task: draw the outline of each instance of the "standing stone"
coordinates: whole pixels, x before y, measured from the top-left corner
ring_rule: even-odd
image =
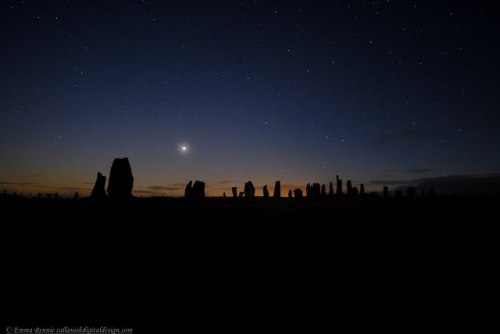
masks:
[[[106,177],[104,176],[99,172],[98,172],[94,187],[91,193],[91,198],[100,200],[101,199],[106,199],[107,197],[106,193],[105,188]]]
[[[128,158],[115,158],[110,171],[107,191],[108,195],[111,199],[127,199],[131,197],[131,193],[133,188],[133,177],[131,167]]]
[[[321,197],[326,197],[326,186],[324,183],[321,187]]]
[[[321,185],[318,183],[313,183],[313,196],[315,199],[319,199],[321,196]]]
[[[276,181],[275,184],[274,192],[273,197],[276,198],[280,198],[281,196],[281,186],[280,181]]]
[[[342,186],[342,180],[338,177],[340,176],[336,175],[336,194],[338,195],[342,195],[343,191]]]
[[[347,190],[347,194],[350,195],[352,195],[352,184],[351,180],[347,180],[346,186]]]
[[[244,189],[245,197],[248,198],[254,198],[255,196],[255,188],[252,182],[250,181],[249,181],[245,183]]]
[[[416,189],[413,187],[409,187],[407,190],[407,196],[410,198],[414,198],[416,193]]]
[[[264,198],[269,198],[269,191],[267,185],[264,185],[263,190],[263,194]]]
[[[192,191],[192,180],[190,180],[186,186],[185,188],[185,192],[184,197],[187,198],[191,198],[192,196],[191,197]]]
[[[238,197],[237,194],[237,187],[232,187],[232,194],[233,198],[237,198]]]
[[[199,181],[195,181],[195,182],[192,188],[192,195],[191,193],[192,198],[204,198],[205,196],[205,182]]]
[[[296,188],[294,191],[294,194],[295,198],[301,199],[303,196],[303,192],[300,188]]]
[[[290,189],[288,193],[288,198],[292,198],[292,190]]]
[[[360,187],[360,195],[364,195],[365,193],[364,184],[361,184]]]
[[[329,197],[333,197],[334,193],[333,183],[331,181],[329,184]]]

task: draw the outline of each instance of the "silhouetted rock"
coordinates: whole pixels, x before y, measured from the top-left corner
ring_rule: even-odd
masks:
[[[110,171],[107,191],[108,195],[111,199],[127,199],[131,197],[131,193],[133,188],[133,177],[131,167],[128,158],[115,158]]]
[[[300,199],[303,197],[303,192],[300,188],[296,188],[294,191],[294,197]]]
[[[237,187],[232,187],[232,194],[233,198],[237,198]]]
[[[205,183],[201,181],[195,181],[194,185],[192,182],[193,181],[189,181],[185,188],[185,198],[204,198],[205,196]]]
[[[265,198],[269,198],[269,191],[267,185],[264,185],[263,190],[263,197]]]
[[[227,193],[223,192],[223,198],[226,198],[226,194]]]
[[[245,197],[248,198],[254,198],[255,196],[255,188],[252,182],[250,181],[249,181],[245,183],[244,189]]]
[[[239,194],[239,198],[243,198],[244,196],[244,192],[240,192]]]
[[[205,196],[205,182],[199,181],[195,181],[195,182],[191,190],[191,197],[194,198],[204,198]]]
[[[364,195],[365,193],[364,184],[361,184],[360,187],[360,195]]]
[[[280,181],[276,181],[275,184],[273,197],[276,198],[280,198],[281,196],[281,186]]]
[[[99,200],[106,199],[107,197],[106,193],[105,188],[106,177],[104,176],[99,172],[98,172],[94,187],[91,193],[91,198]]]
[[[79,199],[79,193],[77,192],[75,192],[73,198],[74,199],[76,200]]]
[[[329,194],[327,194],[331,197],[335,196],[334,195],[334,191],[333,184],[331,181],[329,184]]]
[[[288,198],[292,198],[293,197],[291,188],[288,193]]]
[[[410,187],[406,190],[408,191],[406,192],[408,197],[410,198],[414,198],[416,193],[416,189],[414,187]]]
[[[324,183],[321,187],[321,195],[322,197],[326,197],[326,186]]]
[[[347,180],[346,185],[347,191],[347,195],[352,195],[352,184],[351,180]]]
[[[343,194],[342,184],[342,180],[340,179],[338,175],[336,175],[336,194],[339,195]]]
[[[321,196],[321,185],[318,183],[313,183],[312,185],[308,183],[306,186],[306,195],[308,198],[319,199]]]
[[[383,188],[383,194],[384,198],[388,198],[389,196],[388,188],[389,187],[385,186]]]
[[[312,188],[312,197],[316,199],[319,199],[321,195],[321,187],[319,183],[313,183]]]
[[[187,198],[191,198],[192,196],[192,180],[190,180],[186,186],[185,188],[185,192],[184,197]]]

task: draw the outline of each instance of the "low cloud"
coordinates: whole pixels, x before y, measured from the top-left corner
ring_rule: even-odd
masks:
[[[224,180],[216,182],[218,184],[231,184],[235,182],[232,180]]]
[[[132,192],[135,194],[145,194],[152,195],[156,195],[158,194],[154,191],[144,190],[133,190]]]
[[[187,182],[185,183],[178,183],[170,184],[170,187],[174,187],[183,188],[189,183]]]
[[[414,169],[410,169],[409,172],[414,174],[418,174],[425,173],[429,172],[431,170],[428,168],[412,168]]]
[[[45,175],[41,174],[23,174],[25,175],[20,175],[20,177],[27,178],[41,178]]]
[[[49,187],[51,188],[66,191],[86,191],[90,190],[89,188],[75,187]]]
[[[5,185],[22,186],[36,186],[39,184],[35,182],[16,182],[0,181],[0,184]]]
[[[368,184],[375,185],[382,185],[386,186],[393,185],[399,185],[407,183],[409,181],[397,180],[388,180],[383,179],[379,180],[373,180]]]
[[[153,191],[160,191],[164,190],[169,191],[175,191],[181,189],[181,187],[177,186],[149,186],[144,188],[149,189]]]

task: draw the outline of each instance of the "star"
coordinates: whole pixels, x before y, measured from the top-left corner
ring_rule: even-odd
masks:
[[[189,145],[185,143],[183,143],[179,145],[178,149],[179,153],[180,153],[184,155],[188,154],[190,150]]]

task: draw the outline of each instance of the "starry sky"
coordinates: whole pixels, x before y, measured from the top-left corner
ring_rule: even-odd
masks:
[[[500,31],[495,1],[280,1],[258,0],[222,1],[5,1],[0,2],[0,190],[34,193],[56,191],[62,194],[89,194],[98,171],[108,175],[114,157],[129,157],[134,175],[134,195],[181,195],[188,180],[205,180],[208,195],[218,195],[251,179],[258,188],[280,179],[285,189],[310,182],[328,183],[337,175],[356,184],[364,183],[367,191],[440,177],[486,175],[500,173]]]

